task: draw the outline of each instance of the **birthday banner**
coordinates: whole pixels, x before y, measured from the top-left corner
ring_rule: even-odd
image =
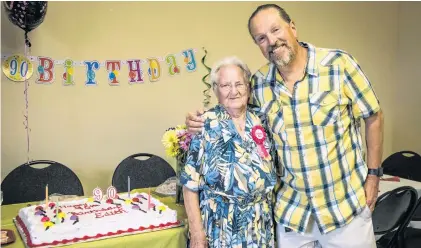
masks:
[[[94,60],[74,61],[70,58],[63,60],[56,60],[52,58],[44,56],[25,56],[16,54],[12,55],[2,55],[2,71],[9,80],[20,82],[30,79],[34,73],[34,63],[38,64],[36,71],[36,78],[35,82],[39,84],[51,84],[55,82],[58,73],[60,80],[64,86],[76,85],[75,81],[83,80],[85,86],[94,86],[99,84],[99,80],[95,74],[101,69],[106,71],[108,84],[112,86],[117,86],[121,83],[127,80],[128,84],[137,84],[144,83],[147,76],[150,82],[159,81],[164,72],[171,76],[179,75],[183,70],[190,73],[196,71],[197,65],[195,55],[197,49],[187,49],[179,53],[175,53],[169,54],[164,57],[149,57],[145,59],[138,58],[121,60],[110,60],[102,61]],[[78,67],[84,67],[85,71],[85,77],[78,79],[74,77],[74,71]],[[128,70],[126,76],[121,73],[122,67],[127,67]]]

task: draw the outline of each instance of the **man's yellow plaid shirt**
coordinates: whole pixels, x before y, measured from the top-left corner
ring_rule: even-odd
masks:
[[[316,48],[309,43],[299,43],[308,49],[308,61],[304,78],[295,84],[293,92],[289,91],[284,84],[282,78],[273,63],[269,63],[258,70],[252,79],[252,96],[249,103],[258,107],[267,118],[276,143],[282,172],[282,186],[277,194],[275,217],[278,222],[300,233],[304,233],[311,213],[321,232],[326,233],[347,224],[367,206],[363,187],[367,173],[367,166],[363,157],[363,146],[360,130],[360,119],[369,117],[380,110],[379,102],[369,81],[354,58],[346,52],[338,50]]]

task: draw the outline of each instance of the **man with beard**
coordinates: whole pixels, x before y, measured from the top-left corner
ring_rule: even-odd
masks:
[[[258,7],[251,16],[248,23],[249,31],[253,39],[269,62],[258,70],[252,78],[252,94],[249,104],[256,105],[267,119],[276,144],[281,166],[281,186],[277,194],[275,209],[275,219],[277,223],[277,241],[279,247],[312,247],[316,242],[323,247],[357,247],[361,248],[376,247],[371,215],[378,193],[379,178],[382,174],[381,166],[383,135],[383,115],[376,95],[368,79],[353,56],[343,50],[323,49],[297,40],[297,28],[285,10],[274,4],[267,4]],[[199,132],[203,124],[202,118],[190,112],[185,120],[190,132]],[[363,146],[360,129],[360,119],[364,119],[367,150],[367,163],[363,157]]]

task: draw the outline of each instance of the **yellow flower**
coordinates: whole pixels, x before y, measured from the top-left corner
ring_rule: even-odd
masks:
[[[176,132],[175,130],[169,130],[163,134],[162,142],[165,148],[172,148],[177,145],[178,141],[177,137]]]
[[[171,157],[176,157],[178,155],[179,151],[179,146],[177,145],[173,145],[175,146],[169,147],[166,149],[166,154]]]

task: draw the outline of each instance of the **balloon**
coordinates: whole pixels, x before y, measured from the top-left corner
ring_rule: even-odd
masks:
[[[14,24],[25,31],[25,40],[26,44],[30,47],[31,45],[26,34],[39,26],[44,20],[47,10],[47,5],[48,7],[47,1],[3,1],[4,8],[9,20]]]
[[[111,72],[109,75],[109,79],[112,80],[116,77],[115,76],[114,72]]]
[[[95,78],[95,74],[93,70],[89,70],[87,73],[88,79],[94,80]]]
[[[39,65],[37,69],[38,69],[38,71],[40,74],[44,73],[44,67],[40,65]]]
[[[129,72],[129,76],[132,80],[133,79],[136,77],[136,73],[132,71]]]

